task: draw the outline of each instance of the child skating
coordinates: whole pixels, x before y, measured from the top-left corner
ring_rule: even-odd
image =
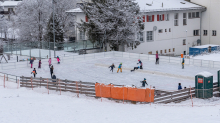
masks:
[[[117,74],[119,71],[119,69],[122,74],[122,63],[120,63],[118,69]]]
[[[159,59],[158,52],[156,52],[156,63],[154,64],[159,64]]]
[[[143,66],[141,65],[143,65],[140,59],[138,61],[140,62],[136,64],[140,64],[140,69],[143,69]]]
[[[49,69],[51,65],[51,59],[50,57],[48,61],[49,63]]]
[[[110,66],[108,67],[112,69],[109,70],[113,72],[113,70],[115,67],[114,63]]]
[[[34,75],[34,79],[37,73],[35,67],[34,70],[30,73]]]
[[[31,67],[32,68],[34,60],[33,59],[32,57],[30,61]]]
[[[134,69],[130,71],[132,72],[139,69],[141,67],[137,66],[139,67],[134,67]]]
[[[145,87],[145,84],[147,84],[148,87],[147,81],[146,83],[146,78],[145,77],[143,81],[139,81],[143,84],[142,85],[141,87]]]
[[[60,64],[60,60],[59,56],[57,56],[57,60],[58,64]]]
[[[42,64],[40,59],[39,62],[38,68],[41,68],[41,64]]]
[[[184,63],[185,61],[183,57],[182,62],[182,69],[184,69]]]

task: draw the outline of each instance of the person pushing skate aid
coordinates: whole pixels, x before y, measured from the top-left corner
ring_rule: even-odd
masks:
[[[146,83],[148,87],[148,85],[145,77],[143,81],[139,81],[143,84],[142,85],[141,87],[145,87],[145,85]]]

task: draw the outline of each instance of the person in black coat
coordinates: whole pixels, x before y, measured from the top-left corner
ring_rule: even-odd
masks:
[[[53,80],[52,81],[52,82],[56,82],[55,78],[56,80],[56,78],[55,74],[52,74],[52,79],[55,79]]]
[[[132,69],[131,72],[132,72],[138,69],[139,69],[139,65],[138,67],[134,67],[133,71]]]
[[[145,86],[146,83],[148,85],[146,81],[146,79],[145,77],[143,81],[139,81],[142,83],[142,87],[146,87]]]
[[[110,66],[108,67],[112,69],[109,70],[113,72],[113,70],[115,67],[114,63]]]
[[[34,77],[34,79],[37,73],[35,67],[34,70],[30,73],[32,74],[33,72]]]
[[[53,71],[54,67],[53,69],[53,65],[51,65],[50,70],[51,77],[52,77]]]

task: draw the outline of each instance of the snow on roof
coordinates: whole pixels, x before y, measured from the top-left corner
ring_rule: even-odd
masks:
[[[195,46],[190,48],[208,48],[209,46],[213,47],[217,47],[215,46],[219,47],[219,45],[209,44],[205,44],[207,45]]]
[[[17,6],[18,4],[19,3],[23,1],[6,1],[1,3],[0,2],[0,6]]]
[[[68,11],[65,12],[74,12],[75,13],[80,12],[84,12],[79,8],[75,8],[77,9],[72,9]]]
[[[200,75],[206,77],[214,76],[213,75],[213,74],[209,72],[205,71],[201,72],[195,75]]]
[[[188,2],[184,0],[135,0],[134,2],[138,3],[140,8],[140,12],[147,12],[164,11],[181,10],[190,10],[205,9],[205,7],[189,2]],[[65,12],[84,12],[79,8],[75,8],[77,9],[73,9]]]
[[[160,11],[165,11],[176,10],[180,10],[197,9],[202,9],[206,8],[199,5],[189,2],[188,2],[184,0],[137,0],[134,2],[137,2],[139,4],[141,12],[145,12]]]

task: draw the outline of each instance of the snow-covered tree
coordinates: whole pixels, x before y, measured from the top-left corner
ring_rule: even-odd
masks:
[[[140,32],[144,29],[144,25],[140,13],[140,9],[137,3],[134,2],[134,0],[90,0],[93,2],[84,2],[80,7],[84,12],[88,19],[88,22],[81,20],[81,23],[78,23],[77,26],[78,27],[80,31],[84,31],[87,32],[87,37],[94,42],[97,41],[105,39],[104,40],[104,44],[109,43],[111,48],[115,50],[118,50],[118,46],[127,44],[129,46],[130,41],[128,40],[133,40],[134,45],[138,45],[139,43],[140,42],[136,41],[135,35],[139,32]]]
[[[24,0],[17,6],[16,11],[16,16],[15,20],[16,26],[19,30],[18,35],[19,35],[19,39],[23,41],[43,41],[43,38],[44,32],[47,26],[46,26],[51,12],[50,1],[51,0]]]
[[[57,14],[55,14],[54,17],[54,24],[55,40],[57,42],[63,42],[64,40],[64,35],[63,26],[59,20],[59,18]],[[53,27],[53,13],[52,13],[47,26],[47,32],[46,30],[45,40],[52,42],[54,42]]]

